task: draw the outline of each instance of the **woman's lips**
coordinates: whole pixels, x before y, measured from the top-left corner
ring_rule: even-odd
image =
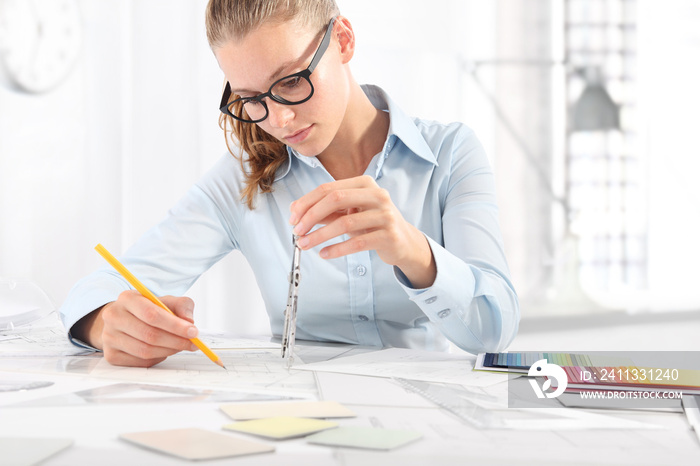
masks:
[[[296,132],[283,138],[290,144],[296,144],[302,142],[308,136],[313,125],[311,125],[306,128]]]

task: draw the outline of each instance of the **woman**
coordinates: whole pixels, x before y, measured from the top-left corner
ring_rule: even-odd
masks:
[[[348,19],[340,15],[334,0],[210,0],[206,20],[208,40],[227,81],[221,103],[222,125],[228,138],[241,146],[226,156],[172,209],[166,219],[142,237],[121,259],[156,295],[180,295],[210,266],[235,248],[243,252],[257,277],[274,335],[281,335],[293,247],[292,234],[298,235],[302,254],[301,283],[298,300],[297,338],[369,345],[446,350],[449,341],[470,352],[503,350],[516,334],[519,317],[517,297],[510,282],[499,229],[492,173],[482,147],[469,129],[459,123],[446,125],[407,117],[379,87],[357,85],[348,66],[355,51],[355,35]],[[77,283],[61,309],[63,320],[73,339],[104,351],[106,359],[114,365],[150,366],[181,350],[195,350],[188,339],[197,335],[190,298],[167,296],[161,298],[178,316],[168,314],[134,291],[113,270],[103,269]]]

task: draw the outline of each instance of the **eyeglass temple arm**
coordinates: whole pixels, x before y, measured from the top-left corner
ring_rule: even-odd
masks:
[[[220,108],[222,108],[228,104],[228,101],[232,93],[231,86],[230,88],[230,83],[227,81],[224,89],[219,107]]]
[[[320,45],[311,61],[310,65],[308,67],[308,71],[311,72],[314,70],[321,58],[327,48],[331,38],[334,24],[336,17],[333,17],[330,22],[325,34]]]
[[[314,70],[328,46],[329,43],[332,36],[333,27],[336,17],[331,19],[331,20],[322,40],[321,44],[314,55],[308,68],[309,73]],[[219,107],[222,108],[227,105],[232,92],[229,81],[226,84]]]

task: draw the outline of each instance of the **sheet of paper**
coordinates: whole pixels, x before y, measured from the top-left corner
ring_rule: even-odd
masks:
[[[220,332],[214,332],[202,330],[198,338],[210,348],[213,350],[220,349],[280,349],[282,345],[278,342],[272,341],[270,337],[238,337],[228,333]]]
[[[0,464],[16,466],[32,466],[38,464],[72,445],[73,439],[57,438],[14,438],[0,437]]]
[[[422,437],[422,433],[416,431],[353,426],[349,426],[325,431],[315,434],[307,438],[308,443],[332,446],[359,448],[382,450],[391,450],[415,441]]]
[[[32,399],[18,404],[16,406],[29,407],[67,406],[121,404],[146,403],[152,405],[158,403],[220,402],[285,400],[292,398],[279,395],[239,391],[202,389],[191,387],[180,387],[150,384],[130,383],[117,383],[74,392]],[[2,382],[0,382],[0,391],[2,391]]]
[[[190,460],[204,460],[271,452],[275,450],[273,446],[262,443],[234,437],[229,435],[207,431],[203,429],[188,428],[182,429],[126,433],[119,436],[123,440],[151,449]]]
[[[375,377],[367,377],[351,374],[345,374],[329,372],[317,372],[316,378],[319,389],[319,399],[334,400],[347,405],[368,405],[402,407],[420,407],[433,408],[434,404],[417,394],[407,390],[391,379]]]
[[[608,415],[595,413],[579,409],[563,408],[523,408],[503,411],[499,414],[503,417],[503,429],[560,431],[567,430],[606,429],[661,429],[663,426]]]
[[[72,356],[84,355],[94,353],[92,351],[77,347],[68,340],[66,331],[59,322],[51,326],[36,328],[29,328],[17,331],[16,333],[7,335],[0,339],[0,352],[3,356],[20,357],[39,357]]]
[[[372,376],[378,377],[401,378],[417,380],[460,384],[470,386],[486,386],[502,382],[506,376],[501,374],[495,374],[473,371],[475,359],[474,355],[420,351],[396,348],[390,348],[374,352],[334,359],[334,360],[296,366],[295,369],[334,372]]]
[[[339,403],[334,401],[296,401],[292,402],[243,403],[224,405],[219,408],[230,417],[235,420],[248,420],[275,417],[329,418],[341,418],[356,417],[355,413]]]
[[[334,428],[338,426],[336,422],[315,419],[288,417],[274,417],[272,418],[260,419],[238,422],[224,425],[223,429],[246,433],[279,440],[304,436],[313,433],[328,429]]]
[[[184,352],[171,356],[165,361],[150,368],[134,368],[113,366],[103,360],[91,371],[91,376],[105,378],[135,381],[146,383],[197,386],[218,389],[246,390],[309,398],[316,398],[316,385],[313,374],[303,371],[288,371],[278,350],[266,349],[254,350],[216,350],[227,370],[222,369],[213,363],[201,352]]]

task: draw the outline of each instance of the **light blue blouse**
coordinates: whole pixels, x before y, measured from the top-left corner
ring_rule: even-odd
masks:
[[[367,345],[446,350],[449,340],[468,352],[501,351],[513,340],[519,325],[519,304],[510,278],[498,222],[494,178],[482,146],[470,129],[460,123],[444,124],[408,117],[376,86],[362,86],[374,106],[390,113],[390,129],[382,151],[375,156],[365,172],[387,191],[405,219],[427,235],[437,266],[437,277],[431,288],[414,289],[399,269],[383,263],[373,250],[326,261],[317,254],[324,245],[302,253],[300,289],[298,299],[297,338]],[[288,148],[289,160],[278,172],[272,193],[257,195],[255,210],[250,210],[239,199],[244,182],[240,164],[228,153],[170,210],[166,218],[138,241],[119,259],[157,295],[181,295],[213,264],[235,249],[240,250],[251,265],[264,300],[274,335],[281,335],[293,249],[289,205],[304,194],[333,179],[316,157],[305,157]],[[107,266],[76,283],[61,308],[61,317],[67,329],[91,311],[113,300],[130,285]]]

